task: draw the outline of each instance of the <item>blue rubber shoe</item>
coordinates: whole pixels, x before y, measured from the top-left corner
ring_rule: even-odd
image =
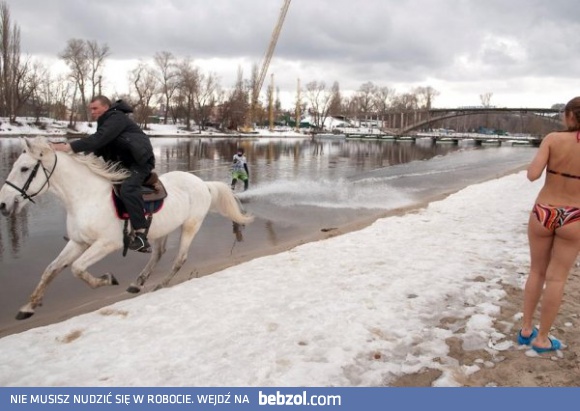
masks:
[[[531,347],[535,352],[540,353],[551,352],[559,350],[561,347],[561,343],[558,339],[550,337],[549,338],[549,339],[551,343],[551,347],[545,348],[537,347],[532,345],[532,347]]]
[[[532,342],[536,337],[538,333],[538,329],[534,327],[532,332],[530,336],[526,337],[522,336],[521,331],[521,329],[518,333],[518,344],[523,345],[530,345]]]

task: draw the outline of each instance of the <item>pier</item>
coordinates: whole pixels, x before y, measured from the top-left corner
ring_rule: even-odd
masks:
[[[427,132],[413,133],[404,136],[378,133],[367,133],[362,132],[358,133],[346,133],[345,137],[349,139],[374,139],[396,141],[410,141],[415,142],[418,140],[430,140],[434,144],[441,144],[445,143],[450,144],[458,144],[461,142],[473,142],[474,145],[517,145],[534,146],[536,147],[540,145],[542,138],[537,136],[525,135],[505,135],[491,134],[469,133],[439,133],[435,132],[431,133]]]

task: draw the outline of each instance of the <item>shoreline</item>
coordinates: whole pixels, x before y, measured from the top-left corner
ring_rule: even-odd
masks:
[[[509,264],[503,268],[510,270],[512,278],[506,283],[500,283],[503,296],[498,300],[499,310],[492,318],[493,323],[492,327],[509,346],[500,349],[493,345],[493,335],[487,334],[484,338],[489,339],[489,347],[470,349],[455,331],[467,327],[471,317],[460,315],[442,318],[435,326],[443,330],[450,330],[452,335],[445,340],[448,350],[445,357],[453,361],[446,366],[452,367],[453,380],[465,387],[571,387],[580,386],[579,360],[580,356],[580,330],[573,324],[578,324],[580,316],[580,268],[576,267],[572,270],[560,312],[554,325],[553,333],[565,343],[563,351],[545,355],[535,355],[531,350],[518,346],[515,342],[520,318],[523,289],[521,285],[526,277],[530,262],[525,261],[515,265]],[[332,229],[317,231],[306,236],[296,237],[277,246],[264,248],[260,252],[250,253],[238,256],[234,262],[222,265],[218,263],[209,265],[199,272],[199,276],[207,275],[229,266],[263,256],[276,254],[303,244],[318,241],[363,229],[382,218],[413,213],[462,190],[461,188],[434,196],[414,205],[395,209],[344,224]],[[386,382],[384,386],[401,387],[432,387],[443,374],[439,367],[421,369]],[[490,181],[523,171],[525,167],[521,166],[474,184]],[[87,312],[98,310],[91,303],[74,310]],[[520,244],[516,246],[519,253],[525,245]],[[80,315],[72,312],[67,313],[67,317]],[[501,261],[497,261],[500,267],[494,266],[489,269],[501,268]],[[102,305],[108,305],[116,301],[109,301]],[[57,318],[61,321],[67,318]],[[175,283],[186,281],[183,279]]]
[[[238,254],[231,258],[222,257],[214,261],[199,265],[193,258],[189,258],[181,269],[179,274],[175,276],[168,288],[192,279],[214,274],[230,267],[241,264],[254,259],[284,252],[305,244],[321,241],[334,237],[361,230],[371,225],[379,219],[403,215],[416,212],[427,207],[430,203],[440,201],[464,188],[450,190],[432,196],[414,204],[389,210],[378,211],[342,224],[314,231],[303,228],[296,231],[285,240],[276,245],[265,245],[257,250]],[[40,317],[34,316],[26,320],[18,321],[0,329],[0,338],[10,335],[20,333],[30,329],[45,326],[63,321],[76,316],[95,311],[122,300],[135,298],[152,291],[158,280],[160,274],[154,275],[140,294],[130,294],[125,291],[125,285],[121,284],[121,288],[112,288],[109,294],[98,299],[93,299],[65,312],[44,313]],[[493,178],[483,180],[472,184],[477,184],[516,173],[524,169],[526,167],[518,167],[499,174]]]

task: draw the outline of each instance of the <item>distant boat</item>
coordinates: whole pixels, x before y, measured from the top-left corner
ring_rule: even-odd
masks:
[[[345,139],[346,137],[346,135],[345,134],[325,133],[321,133],[313,135],[315,138],[326,139]]]
[[[488,139],[483,141],[482,140],[482,144],[489,145],[501,145],[501,143],[500,139]]]

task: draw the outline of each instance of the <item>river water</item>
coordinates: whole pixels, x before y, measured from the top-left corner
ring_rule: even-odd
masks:
[[[158,174],[176,170],[193,172],[204,180],[230,181],[229,164],[238,146],[244,147],[250,168],[250,189],[246,192],[237,192],[246,210],[256,216],[256,220],[236,235],[230,222],[218,215],[209,214],[191,247],[188,262],[175,279],[174,283],[196,276],[203,275],[262,254],[280,251],[292,245],[307,241],[321,231],[328,232],[362,219],[372,219],[391,211],[420,204],[432,198],[453,192],[468,185],[504,175],[528,164],[537,149],[531,147],[491,146],[476,147],[468,144],[432,144],[430,140],[419,140],[415,143],[370,140],[291,138],[153,138]],[[48,194],[26,208],[22,214],[8,218],[0,217],[0,336],[56,321],[133,296],[123,292],[147,262],[148,255],[130,252],[124,259],[120,252],[110,255],[89,269],[95,276],[111,270],[122,285],[92,290],[65,269],[48,288],[43,305],[31,319],[19,322],[13,319],[37,283],[43,270],[65,245],[65,217],[63,208],[54,196]],[[21,150],[18,138],[0,138],[0,183],[4,181]],[[177,244],[177,235],[171,235],[168,244],[168,250],[149,281],[147,291],[151,290],[171,264]]]

